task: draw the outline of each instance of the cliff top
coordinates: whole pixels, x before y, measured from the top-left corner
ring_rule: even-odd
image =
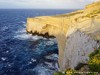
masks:
[[[53,35],[55,36],[59,34],[70,35],[73,31],[78,30],[79,30],[86,33],[91,34],[97,38],[95,39],[100,39],[100,1],[96,2],[95,2],[92,4],[87,5],[84,10],[79,10],[74,12],[68,13],[70,14],[65,14],[50,16],[44,16],[32,18],[28,18],[27,21],[27,31],[30,32],[34,33],[35,32],[39,32],[37,33],[42,34],[49,33],[49,35]],[[53,31],[54,30],[56,31]]]
[[[91,8],[92,6],[92,8],[96,6],[100,6],[100,1],[96,2],[95,2],[86,6],[85,8],[88,9],[86,8]]]

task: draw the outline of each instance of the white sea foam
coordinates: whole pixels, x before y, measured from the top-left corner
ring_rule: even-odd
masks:
[[[34,71],[38,74],[36,75],[53,75],[54,71],[55,70],[50,70],[50,69],[44,66],[42,65],[44,64],[39,64],[32,70]]]
[[[36,62],[36,59],[32,58],[31,60],[32,62]]]
[[[47,39],[42,37],[43,36],[36,36],[38,35],[33,36],[32,34],[27,34],[26,29],[26,23],[24,22],[22,22],[24,27],[15,32],[15,34],[14,38],[20,39],[21,40],[25,40],[29,39],[35,41],[41,39]],[[56,39],[48,39],[50,40],[46,42],[46,45],[52,45],[57,42]]]
[[[54,45],[56,43],[53,41],[48,41],[47,40],[46,45]]]
[[[26,33],[26,31],[24,27],[23,29],[21,29],[15,32],[15,33],[19,34],[20,33]]]
[[[47,59],[56,60],[57,62],[58,58],[58,55],[56,54],[51,54],[51,55],[44,57]]]
[[[57,39],[55,38],[50,38],[48,42],[47,41],[47,45],[55,45],[53,44],[57,43]]]
[[[31,38],[31,34],[19,34],[21,35],[17,35],[13,37],[21,40],[31,39],[29,38]]]
[[[49,68],[54,68],[55,67],[54,64],[56,63],[44,62]]]
[[[26,27],[26,23],[24,23],[23,26]]]
[[[3,57],[0,58],[4,61],[8,58]]]
[[[27,40],[28,39],[32,40],[45,39],[45,38],[35,35],[36,36],[32,36],[32,34],[27,34],[26,29],[24,27],[23,29],[19,29],[19,30],[15,32],[15,36],[13,37],[21,40]]]
[[[6,26],[5,26],[1,28],[1,31],[4,31],[9,28]]]
[[[24,21],[21,22],[24,24],[26,24],[26,22]]]

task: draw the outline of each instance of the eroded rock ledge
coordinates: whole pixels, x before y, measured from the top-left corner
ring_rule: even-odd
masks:
[[[88,56],[93,51],[100,46],[100,2],[96,2],[92,4],[86,6],[84,10],[81,10],[67,14],[58,15],[52,16],[45,16],[32,18],[28,18],[27,21],[27,32],[34,34],[36,34],[34,33],[44,36],[42,35],[47,35],[56,37],[58,42],[59,52],[59,62],[60,70],[62,71],[68,68],[72,68],[73,69],[80,63],[87,63],[89,59]]]

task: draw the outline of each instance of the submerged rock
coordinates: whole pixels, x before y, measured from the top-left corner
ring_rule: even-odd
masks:
[[[57,38],[59,51],[59,62],[60,70],[64,70],[70,68],[74,69],[79,63],[87,63],[89,58],[88,59],[88,55],[92,52],[97,48],[100,46],[100,1],[98,2],[96,2],[87,6],[86,7],[84,10],[81,10],[67,14],[58,15],[52,16],[45,16],[32,18],[28,18],[27,21],[27,32],[34,34],[36,34],[41,35],[46,37],[49,36],[53,36]]]

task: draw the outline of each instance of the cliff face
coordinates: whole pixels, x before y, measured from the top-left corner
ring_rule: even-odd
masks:
[[[57,38],[59,50],[59,62],[60,70],[64,70],[68,68],[73,68],[73,69],[80,63],[87,63],[89,59],[88,56],[93,51],[100,46],[100,2],[96,2],[94,3],[89,5],[83,10],[81,10],[67,14],[58,15],[52,16],[45,16],[32,18],[28,18],[27,21],[27,32],[40,34],[45,35],[48,33],[49,36],[55,36]]]

